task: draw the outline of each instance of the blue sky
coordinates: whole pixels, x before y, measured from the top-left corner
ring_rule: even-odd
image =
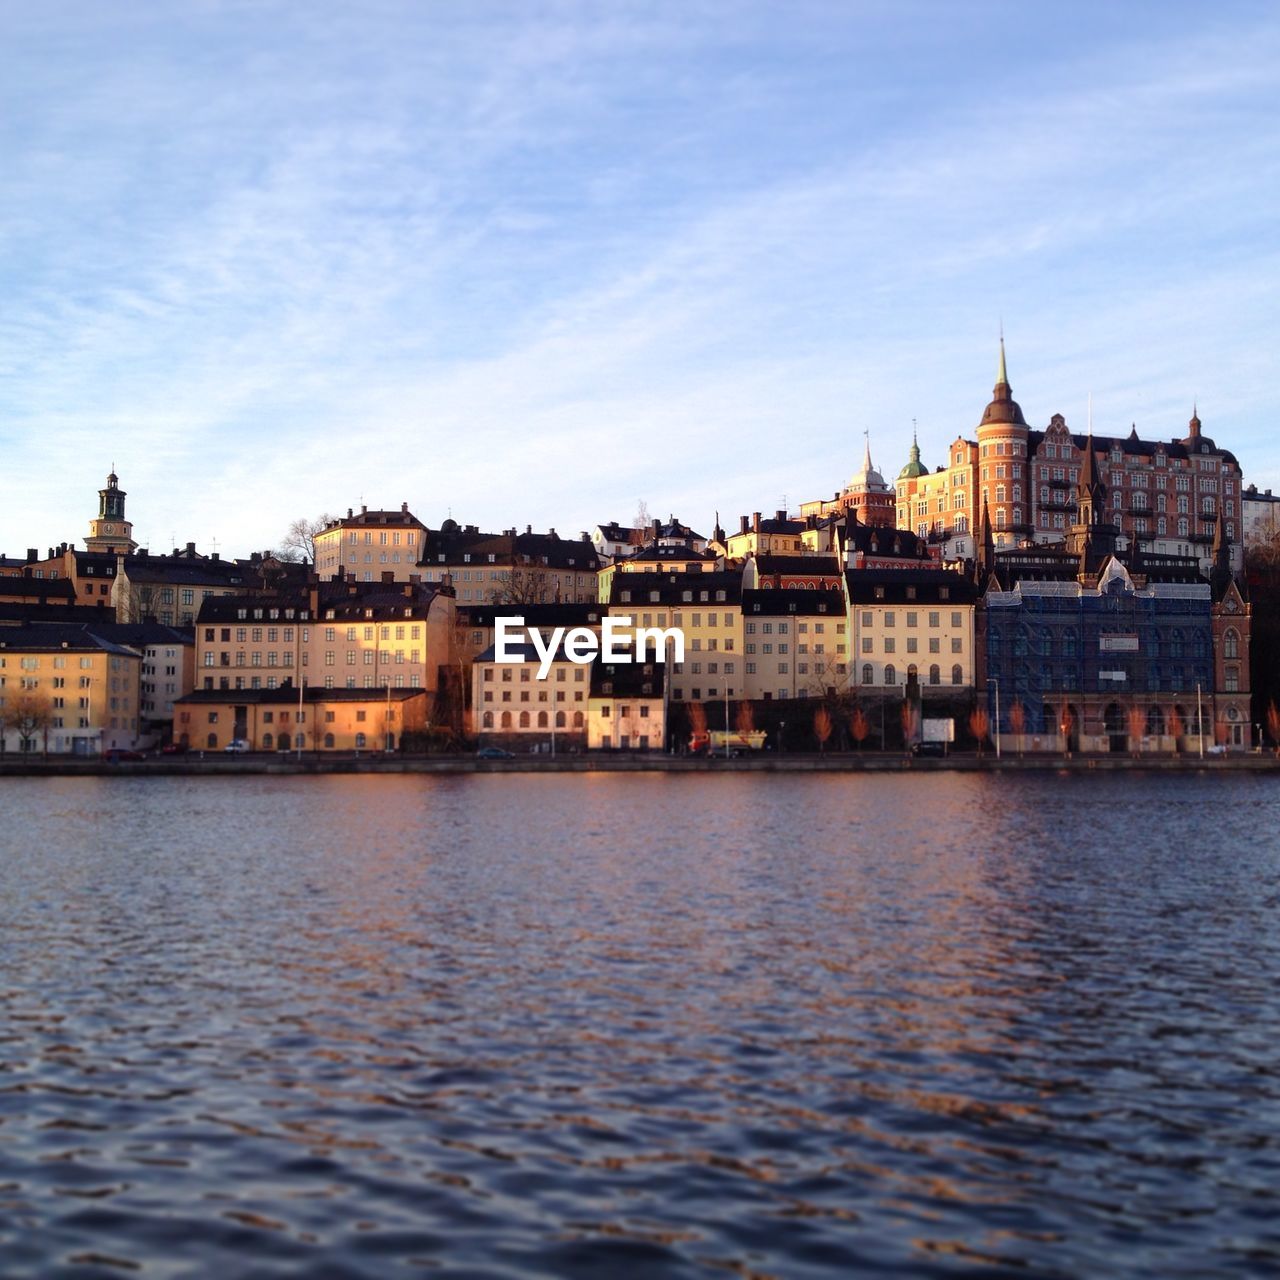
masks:
[[[1280,380],[1275,377],[1280,295],[1280,10],[1269,4],[784,3],[443,3],[199,0],[114,5],[0,0],[0,158],[0,436],[4,467],[0,552],[82,538],[113,460],[140,540],[158,550],[192,539],[235,555],[276,543],[294,516],[405,502],[423,519],[578,530],[634,514],[639,499],[701,527],[835,491],[860,461],[864,429],[890,478],[905,461],[914,418],[929,466],[958,433],[972,436],[994,378],[997,332],[1003,322],[1014,392],[1034,426],[1060,411],[1080,430],[1091,391],[1097,431],[1180,437],[1195,398],[1207,432],[1239,455],[1248,481],[1280,489]]]

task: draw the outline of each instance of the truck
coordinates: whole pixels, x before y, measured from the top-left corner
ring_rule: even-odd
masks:
[[[763,730],[711,730],[693,734],[690,739],[690,753],[695,754],[703,754],[711,756],[738,755],[748,752],[763,750],[767,733]]]

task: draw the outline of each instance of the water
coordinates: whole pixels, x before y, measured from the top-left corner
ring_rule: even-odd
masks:
[[[1280,787],[1255,777],[737,775],[4,780],[0,803],[0,1276],[31,1276],[865,1276],[1205,1277],[1280,1274]]]

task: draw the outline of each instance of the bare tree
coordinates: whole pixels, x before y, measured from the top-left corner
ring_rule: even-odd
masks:
[[[281,560],[294,563],[303,562],[314,566],[316,562],[316,550],[315,537],[333,522],[335,518],[326,512],[313,519],[299,517],[290,524],[276,553]]]
[[[753,705],[750,701],[745,701],[738,704],[735,720],[735,727],[740,734],[747,735],[753,732],[755,728]]]
[[[501,574],[499,584],[490,591],[491,603],[506,605],[523,605],[555,602],[555,585],[546,566],[529,564],[514,566]]]
[[[20,690],[5,699],[4,707],[0,709],[0,733],[12,730],[18,735],[23,753],[28,753],[37,739],[43,737],[44,753],[48,754],[48,733],[54,720],[52,706],[48,696],[35,690]]]
[[[1186,727],[1182,717],[1175,708],[1170,712],[1167,722],[1168,732],[1171,738],[1172,748],[1172,754],[1176,756],[1180,748],[1180,741],[1185,733]],[[1280,727],[1280,721],[1277,726]]]
[[[636,513],[634,519],[634,527],[640,529],[644,529],[651,525],[651,518],[647,502],[643,499],[639,499]]]

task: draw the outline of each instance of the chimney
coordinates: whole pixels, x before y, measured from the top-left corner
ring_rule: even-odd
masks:
[[[754,532],[758,533],[759,531],[761,520],[761,513],[757,511],[753,513],[752,520],[752,527]]]
[[[745,514],[740,517],[740,534],[746,534],[749,530],[749,519]]]
[[[411,573],[409,576],[409,583],[415,586],[421,585],[422,579],[422,575],[417,573]]]
[[[550,538],[558,540],[558,535],[554,527],[550,527],[549,532],[549,536]]]
[[[415,584],[412,579],[408,582],[403,584],[402,593],[406,599],[412,600],[415,595]]]
[[[776,519],[779,521],[786,521],[786,514],[785,510],[780,509],[776,511]]]
[[[27,560],[30,564],[39,560],[38,549],[30,546],[27,550]]]
[[[349,520],[353,518],[353,510],[350,506],[348,509],[347,518]]]
[[[194,557],[196,549],[196,545],[194,541],[188,541],[186,545],[186,551]]]
[[[394,583],[394,571],[389,571],[385,570],[381,572],[381,581],[383,584]]]
[[[319,580],[316,574],[310,574],[308,578],[308,588],[307,597],[310,616],[313,620],[318,618],[319,608]]]
[[[527,524],[525,532],[527,536],[532,534],[532,529],[531,524]]]
[[[402,509],[401,507],[402,514],[408,514],[408,506],[407,501],[402,502]]]
[[[661,524],[659,518],[653,518],[652,523],[652,533],[655,540],[659,537],[661,529]]]
[[[215,551],[211,553],[210,559],[215,562],[220,561],[220,552]]]
[[[367,504],[362,504],[361,511],[362,516],[367,514],[368,509]]]

